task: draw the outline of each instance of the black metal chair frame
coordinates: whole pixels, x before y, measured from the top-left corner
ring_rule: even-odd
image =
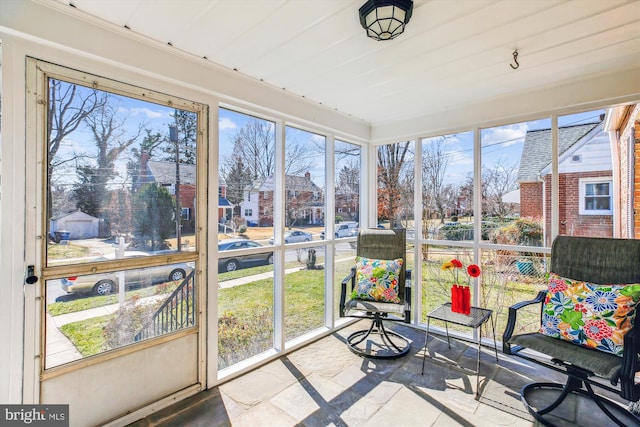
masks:
[[[562,404],[571,393],[589,397],[616,425],[627,426],[630,419],[640,426],[640,419],[617,403],[597,394],[592,385],[619,395],[624,399],[633,402],[640,400],[640,385],[635,382],[636,372],[640,371],[640,328],[633,327],[624,337],[624,352],[623,357],[583,347],[537,333],[514,334],[519,309],[536,304],[540,305],[540,321],[547,291],[540,291],[534,300],[519,302],[509,308],[509,315],[503,338],[503,353],[514,355],[567,375],[567,380],[565,384],[543,382],[528,384],[521,390],[521,398],[530,413],[543,425],[554,426],[545,416]],[[560,236],[553,241],[551,257],[551,271],[562,277],[598,284],[615,284],[640,283],[640,240]],[[545,408],[537,409],[530,404],[531,396],[535,390],[552,389],[560,391],[558,397]],[[551,360],[537,357],[526,349],[549,355]],[[606,370],[614,372],[609,375],[603,374]],[[603,380],[610,380],[611,386],[607,385]]]
[[[350,274],[341,281],[340,316],[372,320],[370,328],[359,330],[349,335],[347,343],[351,351],[360,356],[375,359],[393,359],[401,357],[407,354],[410,348],[410,341],[401,335],[384,327],[384,321],[411,323],[411,287],[410,283],[411,271],[406,270],[406,262],[402,267],[399,280],[399,289],[400,303],[381,303],[359,299],[347,300],[347,290],[350,294],[355,289],[356,267],[352,267]],[[382,230],[378,229],[362,229],[358,236],[357,255],[374,259],[406,259],[406,235],[405,229]],[[372,348],[364,349],[359,346],[373,334],[379,337],[380,348],[386,348],[387,351],[375,352]],[[388,238],[389,244],[381,243]],[[348,290],[348,283],[352,284]]]

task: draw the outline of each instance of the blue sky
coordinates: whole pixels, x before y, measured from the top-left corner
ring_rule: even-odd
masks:
[[[491,166],[497,162],[510,166],[515,166],[519,164],[523,141],[527,130],[550,128],[550,119],[545,119],[484,129],[481,132],[483,151],[483,166]],[[119,100],[118,112],[127,119],[126,128],[129,133],[135,132],[138,124],[144,123],[145,127],[164,133],[168,133],[168,125],[173,123],[172,115],[174,109],[144,101],[112,95]],[[452,182],[461,182],[473,168],[473,135],[471,131],[449,136],[446,140],[445,151],[450,154],[450,168],[448,180]],[[220,153],[221,158],[230,153],[233,136],[253,117],[221,108],[219,119]],[[64,141],[60,154],[68,153],[95,153],[95,145],[89,132],[81,127]],[[597,121],[603,109],[589,112],[559,117],[560,126]],[[307,132],[290,128],[287,132],[288,143],[296,142],[312,148],[311,138],[322,143],[324,139]],[[324,165],[313,153],[309,152],[313,162],[318,166],[311,171],[314,182],[323,187]],[[123,170],[122,163],[117,169]]]
[[[547,128],[551,127],[551,119],[538,120],[495,127],[481,130],[481,138],[483,150],[482,155],[483,165],[489,167],[499,163],[506,167],[515,167],[519,165],[524,139],[527,131]],[[469,131],[450,136],[446,139],[445,150],[450,156],[450,161],[447,173],[447,182],[462,183],[471,172],[473,168],[473,133]],[[232,137],[252,117],[224,109],[220,109],[219,127],[220,137],[220,156],[227,154],[231,146]],[[565,116],[560,116],[558,120],[560,126],[565,126],[597,121],[604,110],[598,110]],[[314,178],[322,174],[321,169],[311,173]],[[322,184],[314,179],[318,185]]]

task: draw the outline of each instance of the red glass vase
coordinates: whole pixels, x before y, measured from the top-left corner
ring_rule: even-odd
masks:
[[[470,314],[471,302],[470,287],[468,286],[463,286],[465,287],[461,287],[461,305],[462,307],[461,312],[466,315]]]
[[[458,284],[453,284],[451,288],[451,308],[452,312],[461,313],[463,309],[462,304],[462,287],[457,285]]]

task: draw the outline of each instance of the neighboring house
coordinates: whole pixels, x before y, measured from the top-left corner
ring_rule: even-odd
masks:
[[[335,213],[336,217],[340,217],[344,221],[352,221],[359,222],[359,188],[353,188],[348,185],[342,187],[336,188],[335,195]]]
[[[183,231],[189,233],[194,231],[195,224],[196,182],[197,171],[195,165],[191,164],[179,163],[179,171],[180,185],[179,190],[181,213],[183,224]],[[150,183],[155,182],[159,185],[165,187],[170,194],[175,196],[176,192],[176,163],[150,160],[148,154],[144,153],[141,155],[139,176],[134,185],[135,190],[145,183]],[[220,221],[231,218],[231,214],[233,207],[226,198],[226,185],[224,180],[219,176],[219,215]]]
[[[558,142],[559,164],[559,233],[565,235],[601,237],[612,237],[615,206],[613,202],[613,167],[609,137],[603,130],[602,124],[599,122],[559,128]],[[551,228],[551,143],[552,135],[550,129],[527,131],[524,143],[518,176],[520,187],[520,215],[545,221],[545,235],[550,236]]]
[[[50,230],[51,234],[56,235],[56,232],[65,232],[69,233],[69,239],[86,239],[99,237],[100,230],[99,229],[99,219],[95,217],[80,211],[77,211],[54,218],[50,219]]]
[[[323,224],[325,215],[324,198],[324,191],[311,180],[311,176],[308,171],[304,176],[285,175],[285,204],[288,224],[294,220],[296,225],[309,224]],[[261,180],[257,180],[245,191],[244,200],[241,204],[241,214],[250,225],[273,226],[273,212],[274,180],[272,176]]]
[[[219,223],[232,220],[234,207],[227,198],[227,185],[225,180],[219,175],[218,196],[218,219]]]

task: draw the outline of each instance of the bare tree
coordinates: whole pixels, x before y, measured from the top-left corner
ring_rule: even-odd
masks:
[[[399,189],[406,188],[406,182],[403,182],[403,171],[411,155],[410,148],[411,144],[408,140],[407,142],[398,143],[380,146],[377,151],[378,161],[378,218],[383,219],[390,219],[393,225],[399,218],[402,195]]]
[[[517,176],[518,170],[517,166],[510,166],[503,164],[500,160],[490,168],[483,168],[482,173],[483,209],[483,213],[489,215],[503,218],[514,213],[513,204],[509,203],[503,201],[503,196],[508,193],[518,188]]]
[[[244,194],[253,182],[264,180],[274,177],[275,171],[275,140],[273,123],[256,119],[250,119],[233,137],[233,151],[223,159],[220,172],[227,185],[227,196],[230,202],[237,206],[244,200]],[[317,156],[310,156],[310,153],[317,152],[322,144],[317,141],[311,140],[312,147],[310,148],[308,142],[300,143],[294,140],[287,140],[286,149],[285,174],[288,183],[290,177],[302,179],[310,171]],[[313,197],[305,197],[296,201],[296,206],[291,205],[292,200],[287,198],[287,212],[302,212],[309,203],[314,201]],[[264,211],[260,214],[265,218],[271,216],[272,201],[266,200],[261,204]],[[293,223],[300,219],[298,213],[292,216],[288,215]],[[289,184],[286,185],[289,190]]]
[[[132,136],[125,126],[127,118],[118,116],[116,105],[107,104],[102,107],[94,110],[92,114],[85,118],[86,126],[90,131],[97,150],[93,161],[77,167],[81,182],[75,188],[78,206],[86,213],[99,217],[103,216],[103,212],[110,197],[108,193],[108,183],[116,176],[115,163],[124,152],[139,139],[145,124],[139,124],[137,131]]]
[[[49,79],[49,93],[47,117],[48,155],[47,216],[51,218],[53,214],[53,195],[52,191],[54,170],[66,162],[74,161],[76,159],[67,157],[63,159],[56,156],[65,138],[78,129],[85,119],[99,109],[105,106],[107,99],[106,93],[96,89],[92,89],[53,79]]]
[[[256,119],[251,119],[233,136],[233,153],[225,159],[226,168],[227,172],[239,159],[248,171],[252,179],[255,180],[272,176],[275,172],[275,144],[274,127],[273,123],[268,122]]]
[[[425,145],[423,152],[422,174],[423,204],[424,213],[423,217],[427,219],[431,217],[431,213],[434,212],[438,215],[441,223],[444,223],[447,211],[455,206],[457,194],[457,189],[455,185],[445,182],[446,173],[449,163],[449,156],[444,152],[443,145],[445,137],[431,139],[429,144]]]
[[[335,147],[334,152],[336,164],[340,164],[347,160],[351,164],[353,159],[354,161],[359,159],[361,153],[361,149],[359,145],[344,142],[340,141],[335,141]]]

